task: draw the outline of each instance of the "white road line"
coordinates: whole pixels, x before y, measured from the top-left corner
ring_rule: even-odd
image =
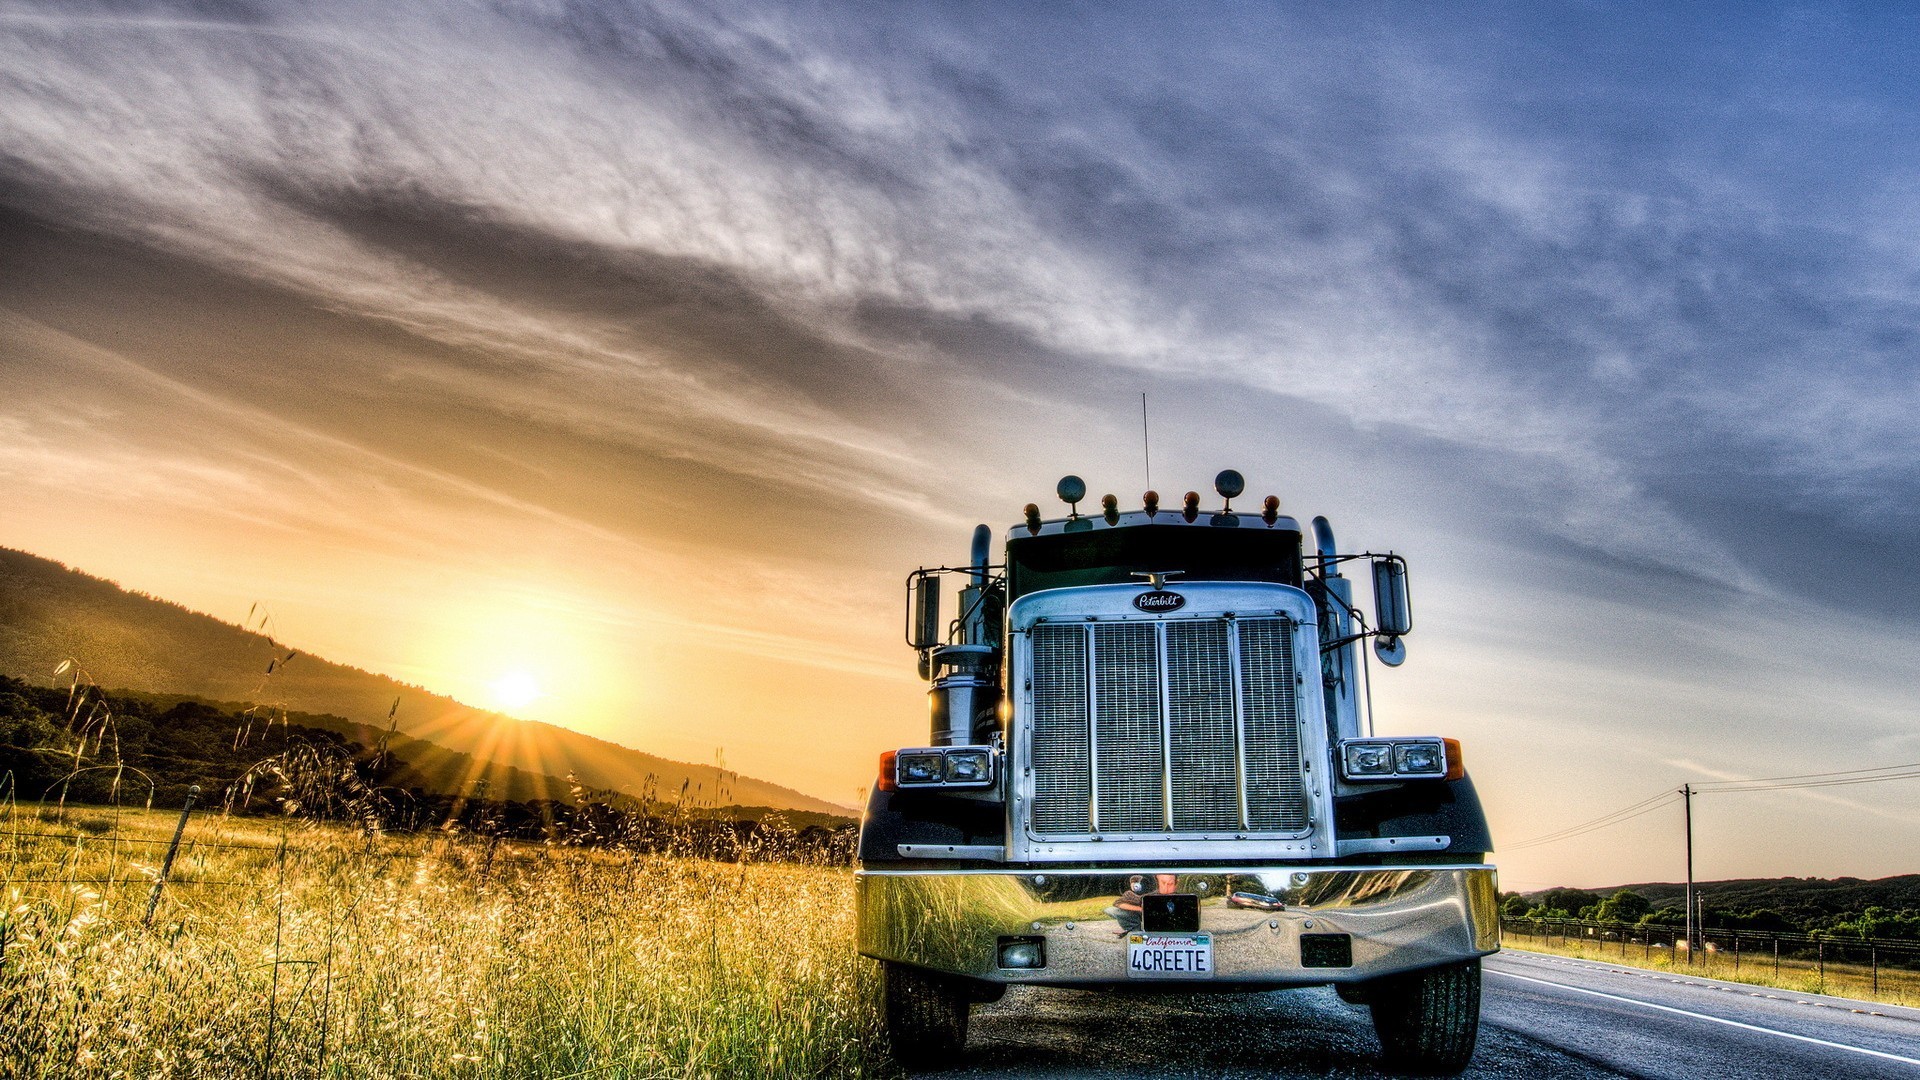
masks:
[[[1920,1066],[1920,1059],[1834,1042],[1672,1007],[1499,970],[1488,969],[1487,973],[1561,989],[1737,1028],[1911,1065]]]

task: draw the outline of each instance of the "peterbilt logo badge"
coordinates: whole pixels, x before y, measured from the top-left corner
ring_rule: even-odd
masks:
[[[1134,606],[1143,612],[1156,613],[1172,612],[1183,607],[1187,599],[1182,594],[1163,590],[1141,593],[1133,599]]]

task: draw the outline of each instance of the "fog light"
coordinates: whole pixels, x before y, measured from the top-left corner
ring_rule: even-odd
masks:
[[[1395,770],[1394,749],[1392,743],[1349,743],[1344,747],[1345,771],[1348,776],[1367,776],[1392,775]]]
[[[985,782],[989,777],[990,757],[989,751],[956,751],[945,754],[945,778],[948,782],[959,783]]]
[[[1041,937],[1000,937],[998,941],[998,965],[1004,969],[1037,969],[1045,967],[1045,939]]]
[[[1394,770],[1405,775],[1439,775],[1445,772],[1444,756],[1439,742],[1398,742],[1394,747]]]
[[[900,753],[896,759],[898,779],[901,784],[939,784],[943,779],[943,755],[936,753]]]

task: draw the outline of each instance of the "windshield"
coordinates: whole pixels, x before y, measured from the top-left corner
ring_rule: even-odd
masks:
[[[1252,581],[1302,585],[1300,533],[1289,529],[1270,529],[1256,522],[1238,527],[1147,525],[1115,528],[1094,526],[1091,519],[1081,519],[1090,523],[1088,529],[1009,539],[1007,568],[1009,600],[1044,589],[1141,581],[1137,574],[1152,572],[1179,572],[1168,584],[1184,581]]]

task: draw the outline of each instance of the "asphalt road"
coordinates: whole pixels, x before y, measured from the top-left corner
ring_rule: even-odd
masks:
[[[1794,1078],[1798,1080],[1881,1077],[1920,1080],[1920,1011],[1510,951],[1486,960],[1481,1034],[1469,1077]],[[1201,1077],[1270,1078],[1383,1076],[1367,1009],[1345,1004],[1329,988],[1252,994],[1149,995],[1015,988],[999,1003],[976,1008],[966,1054],[957,1067],[937,1075],[963,1077],[1068,1078]]]

